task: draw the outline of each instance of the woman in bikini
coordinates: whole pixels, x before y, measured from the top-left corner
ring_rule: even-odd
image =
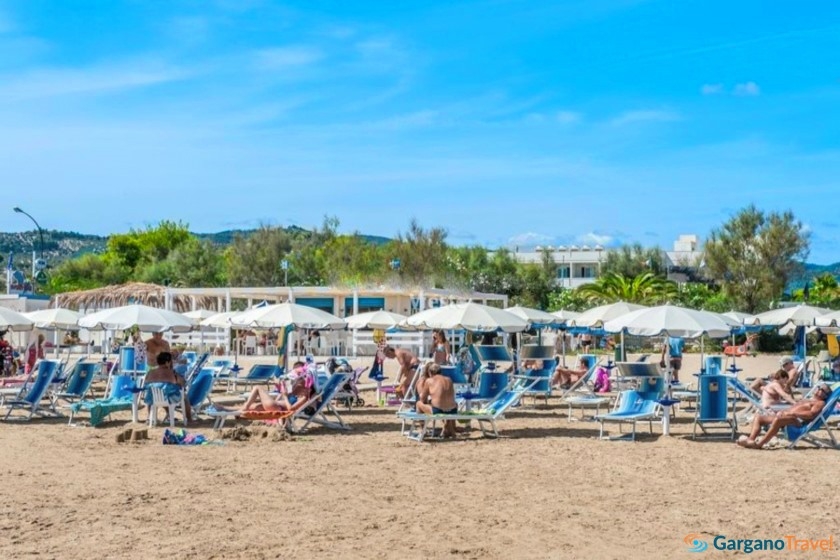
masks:
[[[450,358],[450,346],[443,331],[441,330],[435,330],[432,335],[433,339],[433,344],[431,357],[436,364],[441,365],[445,365],[449,364]]]
[[[787,403],[792,405],[796,402],[791,395],[787,393],[785,389],[789,376],[788,372],[781,368],[773,375],[772,380],[761,388],[762,395],[761,399],[762,403],[762,407],[768,410],[775,406]]]

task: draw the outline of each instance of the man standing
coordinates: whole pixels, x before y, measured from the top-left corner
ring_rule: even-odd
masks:
[[[157,359],[158,354],[165,352],[171,352],[170,345],[163,337],[163,332],[154,332],[151,338],[146,341],[146,349],[147,361],[150,368],[158,366]]]
[[[406,349],[395,349],[390,346],[386,346],[384,350],[385,357],[391,359],[396,359],[400,367],[400,370],[397,379],[398,386],[396,390],[400,397],[404,397],[408,392],[416,370],[419,365],[419,359]]]
[[[679,372],[681,368],[684,346],[684,339],[680,337],[668,337],[666,345],[663,346],[660,364],[661,368],[666,366],[665,357],[666,352],[668,352],[669,358],[669,364],[672,371],[671,383],[675,384],[679,383]]]

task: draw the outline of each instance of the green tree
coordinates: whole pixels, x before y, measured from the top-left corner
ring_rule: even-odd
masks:
[[[172,284],[181,287],[214,287],[226,285],[225,262],[222,251],[211,243],[192,237],[169,254],[167,261],[172,263]]]
[[[607,251],[605,259],[601,266],[601,274],[612,273],[631,278],[650,272],[657,276],[664,276],[665,268],[661,250],[657,248],[643,248],[639,243],[629,245],[625,245],[617,249]]]
[[[548,310],[552,311],[564,310],[582,312],[592,307],[591,301],[582,296],[576,289],[561,288],[550,292],[549,297]]]
[[[127,266],[115,261],[108,262],[100,255],[88,253],[75,259],[64,261],[50,272],[49,282],[45,288],[45,292],[49,294],[55,294],[64,292],[90,289],[112,284],[122,284],[130,279],[130,271]]]
[[[322,285],[328,282],[328,272],[326,266],[326,257],[325,248],[335,236],[339,223],[338,218],[326,216],[323,221],[321,228],[312,231],[300,230],[294,235],[292,245],[292,252],[289,258],[290,263],[289,278],[290,284],[309,285]]]
[[[407,233],[399,235],[387,248],[387,252],[392,259],[398,259],[400,264],[398,273],[401,279],[411,284],[420,286],[433,287],[445,279],[447,248],[446,240],[447,236],[446,230],[442,228],[423,229],[415,219],[411,219]]]
[[[809,252],[809,234],[791,212],[765,214],[752,205],[742,210],[719,228],[712,231],[705,245],[705,261],[709,276],[721,286],[724,293],[740,310],[750,313],[758,312],[767,307],[769,302],[780,297],[789,280],[801,267]]]
[[[721,313],[728,311],[733,308],[729,300],[719,287],[711,286],[701,283],[684,283],[679,288],[679,292],[673,302],[678,305],[695,309],[699,309]]]
[[[602,304],[623,301],[646,305],[654,305],[676,300],[678,291],[675,283],[656,276],[649,272],[631,278],[615,273],[604,274],[592,283],[586,284],[577,288],[578,294],[593,303]]]
[[[292,248],[292,237],[285,229],[264,225],[248,236],[237,234],[232,243],[224,252],[228,282],[233,286],[278,286],[282,284],[283,274],[280,263],[290,252]]]
[[[323,247],[324,261],[324,268],[326,272],[327,282],[331,284],[341,284],[357,286],[379,281],[387,275],[387,259],[383,248],[368,241],[359,234],[351,235],[338,235],[327,241]]]

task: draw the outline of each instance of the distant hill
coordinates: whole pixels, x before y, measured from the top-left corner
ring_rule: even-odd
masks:
[[[831,274],[840,281],[840,262],[828,265],[820,265],[808,263],[805,264],[805,269],[802,275],[792,280],[789,284],[788,289],[793,290],[803,288],[806,282],[812,284],[814,278],[826,273]]]
[[[85,253],[99,253],[105,250],[107,243],[107,236],[90,235],[73,232],[50,230],[43,230],[44,257],[52,267],[65,260],[75,258]],[[29,263],[33,249],[40,252],[40,239],[36,231],[6,233],[0,232],[0,256],[4,270],[10,251],[14,253],[16,263],[25,262]],[[227,230],[213,233],[195,233],[198,238],[222,246],[229,245],[237,235],[246,236],[251,234],[256,230]],[[389,238],[379,236],[364,235],[360,236],[371,243],[379,245],[389,242]],[[287,230],[300,233],[306,231],[296,226],[290,226]]]

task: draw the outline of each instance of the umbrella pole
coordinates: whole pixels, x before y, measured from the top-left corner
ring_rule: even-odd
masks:
[[[665,406],[662,423],[663,429],[663,436],[670,436],[670,406]],[[668,359],[666,373],[666,400],[671,401],[671,387],[672,371],[670,358]],[[668,335],[665,336],[664,344],[668,345]]]
[[[562,335],[561,341],[562,351],[562,363],[563,367],[566,367],[566,332],[567,331],[563,330],[561,331]]]
[[[701,351],[700,360],[700,371],[701,373],[705,373],[705,368],[704,337],[705,336],[701,335],[700,340],[700,347]]]

